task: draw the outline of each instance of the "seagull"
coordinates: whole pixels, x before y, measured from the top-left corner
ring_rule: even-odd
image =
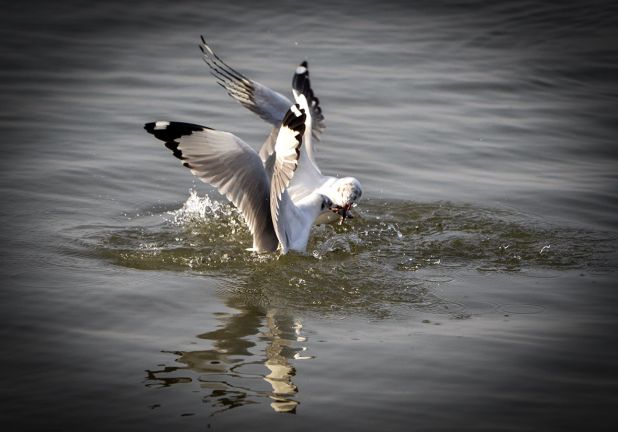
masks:
[[[303,139],[307,123],[306,108],[294,103],[283,115],[272,151],[264,162],[257,152],[234,134],[188,123],[164,121],[151,122],[144,125],[146,131],[165,143],[175,156],[201,180],[214,186],[240,210],[253,236],[253,250],[260,252],[274,252],[279,248],[282,254],[292,251],[305,252],[312,227],[320,213],[334,207],[332,200],[317,187],[296,200],[291,197],[289,187],[298,170]],[[300,100],[307,107],[307,100],[301,95]]]
[[[293,201],[301,200],[317,189],[322,194],[327,196],[335,204],[324,212],[319,222],[330,221],[333,212],[340,216],[339,224],[343,224],[346,218],[352,218],[350,210],[362,197],[362,188],[360,182],[354,177],[337,178],[332,176],[324,176],[318,167],[314,157],[313,140],[319,141],[325,127],[324,118],[319,100],[315,95],[310,85],[308,65],[307,61],[303,61],[296,69],[292,81],[293,95],[296,102],[306,113],[305,129],[295,181],[291,183],[288,192]],[[230,66],[217,55],[202,36],[200,47],[204,60],[219,85],[225,89],[228,95],[272,125],[272,130],[258,153],[264,164],[272,154],[282,121],[292,102],[285,96],[256,81],[250,79]]]

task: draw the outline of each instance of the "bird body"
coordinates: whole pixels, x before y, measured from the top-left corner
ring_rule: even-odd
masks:
[[[235,135],[203,126],[178,122],[162,121],[147,123],[144,128],[163,142],[184,165],[201,180],[213,185],[240,210],[253,236],[253,250],[260,252],[273,252],[279,247],[284,254],[291,250],[304,252],[308,242],[311,228],[321,212],[332,205],[329,198],[316,189],[300,199],[294,201],[287,190],[298,165],[306,116],[304,111],[297,105],[292,105],[282,121],[271,158],[272,169],[263,163],[257,152]]]
[[[289,188],[289,193],[293,200],[298,200],[309,194],[317,187],[321,187],[322,193],[326,194],[339,209],[342,219],[349,217],[349,209],[361,198],[362,192],[361,184],[356,178],[350,177],[338,178],[322,174],[315,160],[315,142],[320,140],[325,127],[325,120],[320,103],[311,86],[307,61],[303,61],[296,69],[292,81],[292,91],[295,102],[306,112],[305,130],[299,163],[299,170]],[[260,150],[260,156],[264,161],[271,154],[281,121],[291,102],[287,97],[254,80],[250,79],[230,66],[217,55],[202,36],[200,47],[205,62],[209,67],[212,74],[231,97],[272,125],[272,130]],[[318,220],[330,219],[326,217]],[[328,208],[325,213],[331,212]]]
[[[296,70],[293,79],[294,104],[286,97],[255,81],[249,79],[229,66],[218,57],[202,37],[201,49],[206,62],[220,85],[236,100],[272,125],[270,133],[258,152],[233,134],[203,126],[181,122],[159,121],[145,124],[146,131],[165,143],[175,156],[201,180],[214,186],[234,204],[242,214],[253,237],[253,250],[260,252],[272,252],[278,249],[284,254],[291,250],[302,252],[306,250],[312,226],[319,220],[336,213],[341,217],[340,223],[350,216],[350,208],[361,198],[362,192],[359,180],[351,177],[339,178],[323,176],[314,159],[314,145],[324,128],[324,117],[318,100],[311,89],[307,62],[303,62]]]

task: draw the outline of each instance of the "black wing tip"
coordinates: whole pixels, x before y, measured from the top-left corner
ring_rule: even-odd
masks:
[[[305,95],[309,103],[314,97],[311,87],[308,68],[306,60],[297,67],[297,68],[293,77],[292,84],[293,89],[298,92]]]
[[[193,124],[178,122],[158,121],[144,124],[144,129],[149,133],[153,135],[158,139],[164,142],[166,147],[172,151],[174,156],[181,160],[185,159],[179,147],[178,139],[184,136],[191,135],[192,133],[202,131],[210,128]]]
[[[295,74],[302,75],[308,75],[309,73],[308,66],[308,62],[305,60],[298,65],[296,69]]]
[[[167,141],[169,142],[165,142],[165,147],[172,151],[173,155],[177,158],[181,160],[185,159],[181,150],[179,148],[178,150],[179,143],[178,143],[174,141]],[[185,165],[184,162],[183,165]]]
[[[203,55],[207,55],[208,54],[206,51],[206,47],[208,47],[208,44],[205,39],[204,35],[200,35],[200,37],[201,43],[198,45]]]
[[[308,68],[303,65],[307,63],[303,61],[296,69],[293,77],[292,84],[293,89],[300,92],[304,92],[305,89],[310,86],[309,81]]]
[[[282,121],[282,126],[290,129],[296,132],[299,132],[301,137],[304,133],[305,129],[306,114],[304,110],[297,104],[295,104],[287,111]]]
[[[190,135],[195,132],[202,131],[210,128],[194,124],[179,122],[161,121],[157,121],[144,124],[144,129],[149,133],[153,135],[157,138],[163,141],[173,141],[183,136]]]
[[[153,134],[156,123],[155,122],[152,122],[144,124],[144,128],[148,133]]]
[[[295,91],[304,95],[310,108],[312,113],[317,121],[322,121],[324,118],[318,97],[314,93],[310,81],[307,61],[303,61],[298,67],[293,77],[292,86]]]

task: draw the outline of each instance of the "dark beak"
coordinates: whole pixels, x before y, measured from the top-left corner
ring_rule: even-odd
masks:
[[[353,217],[350,211],[350,210],[352,206],[351,204],[347,204],[343,206],[335,206],[331,208],[331,212],[332,211],[338,214],[341,218],[338,225],[342,225],[346,219],[352,219]]]
[[[350,212],[350,208],[352,207],[352,204],[347,204],[342,207],[339,207],[339,211],[337,212],[341,218],[339,221],[339,225],[343,225],[346,219],[352,219],[354,218]]]

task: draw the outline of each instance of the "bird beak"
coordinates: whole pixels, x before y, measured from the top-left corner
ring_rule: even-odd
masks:
[[[342,225],[346,219],[352,219],[353,217],[351,214],[350,209],[352,206],[351,204],[347,204],[340,208],[341,209],[339,213],[341,217],[340,222],[339,220],[339,225]]]
[[[330,208],[331,211],[339,215],[341,218],[338,225],[342,225],[345,220],[348,219],[352,219],[354,218],[351,213],[350,210],[351,209],[353,205],[351,204],[347,204],[343,206],[335,205]]]

